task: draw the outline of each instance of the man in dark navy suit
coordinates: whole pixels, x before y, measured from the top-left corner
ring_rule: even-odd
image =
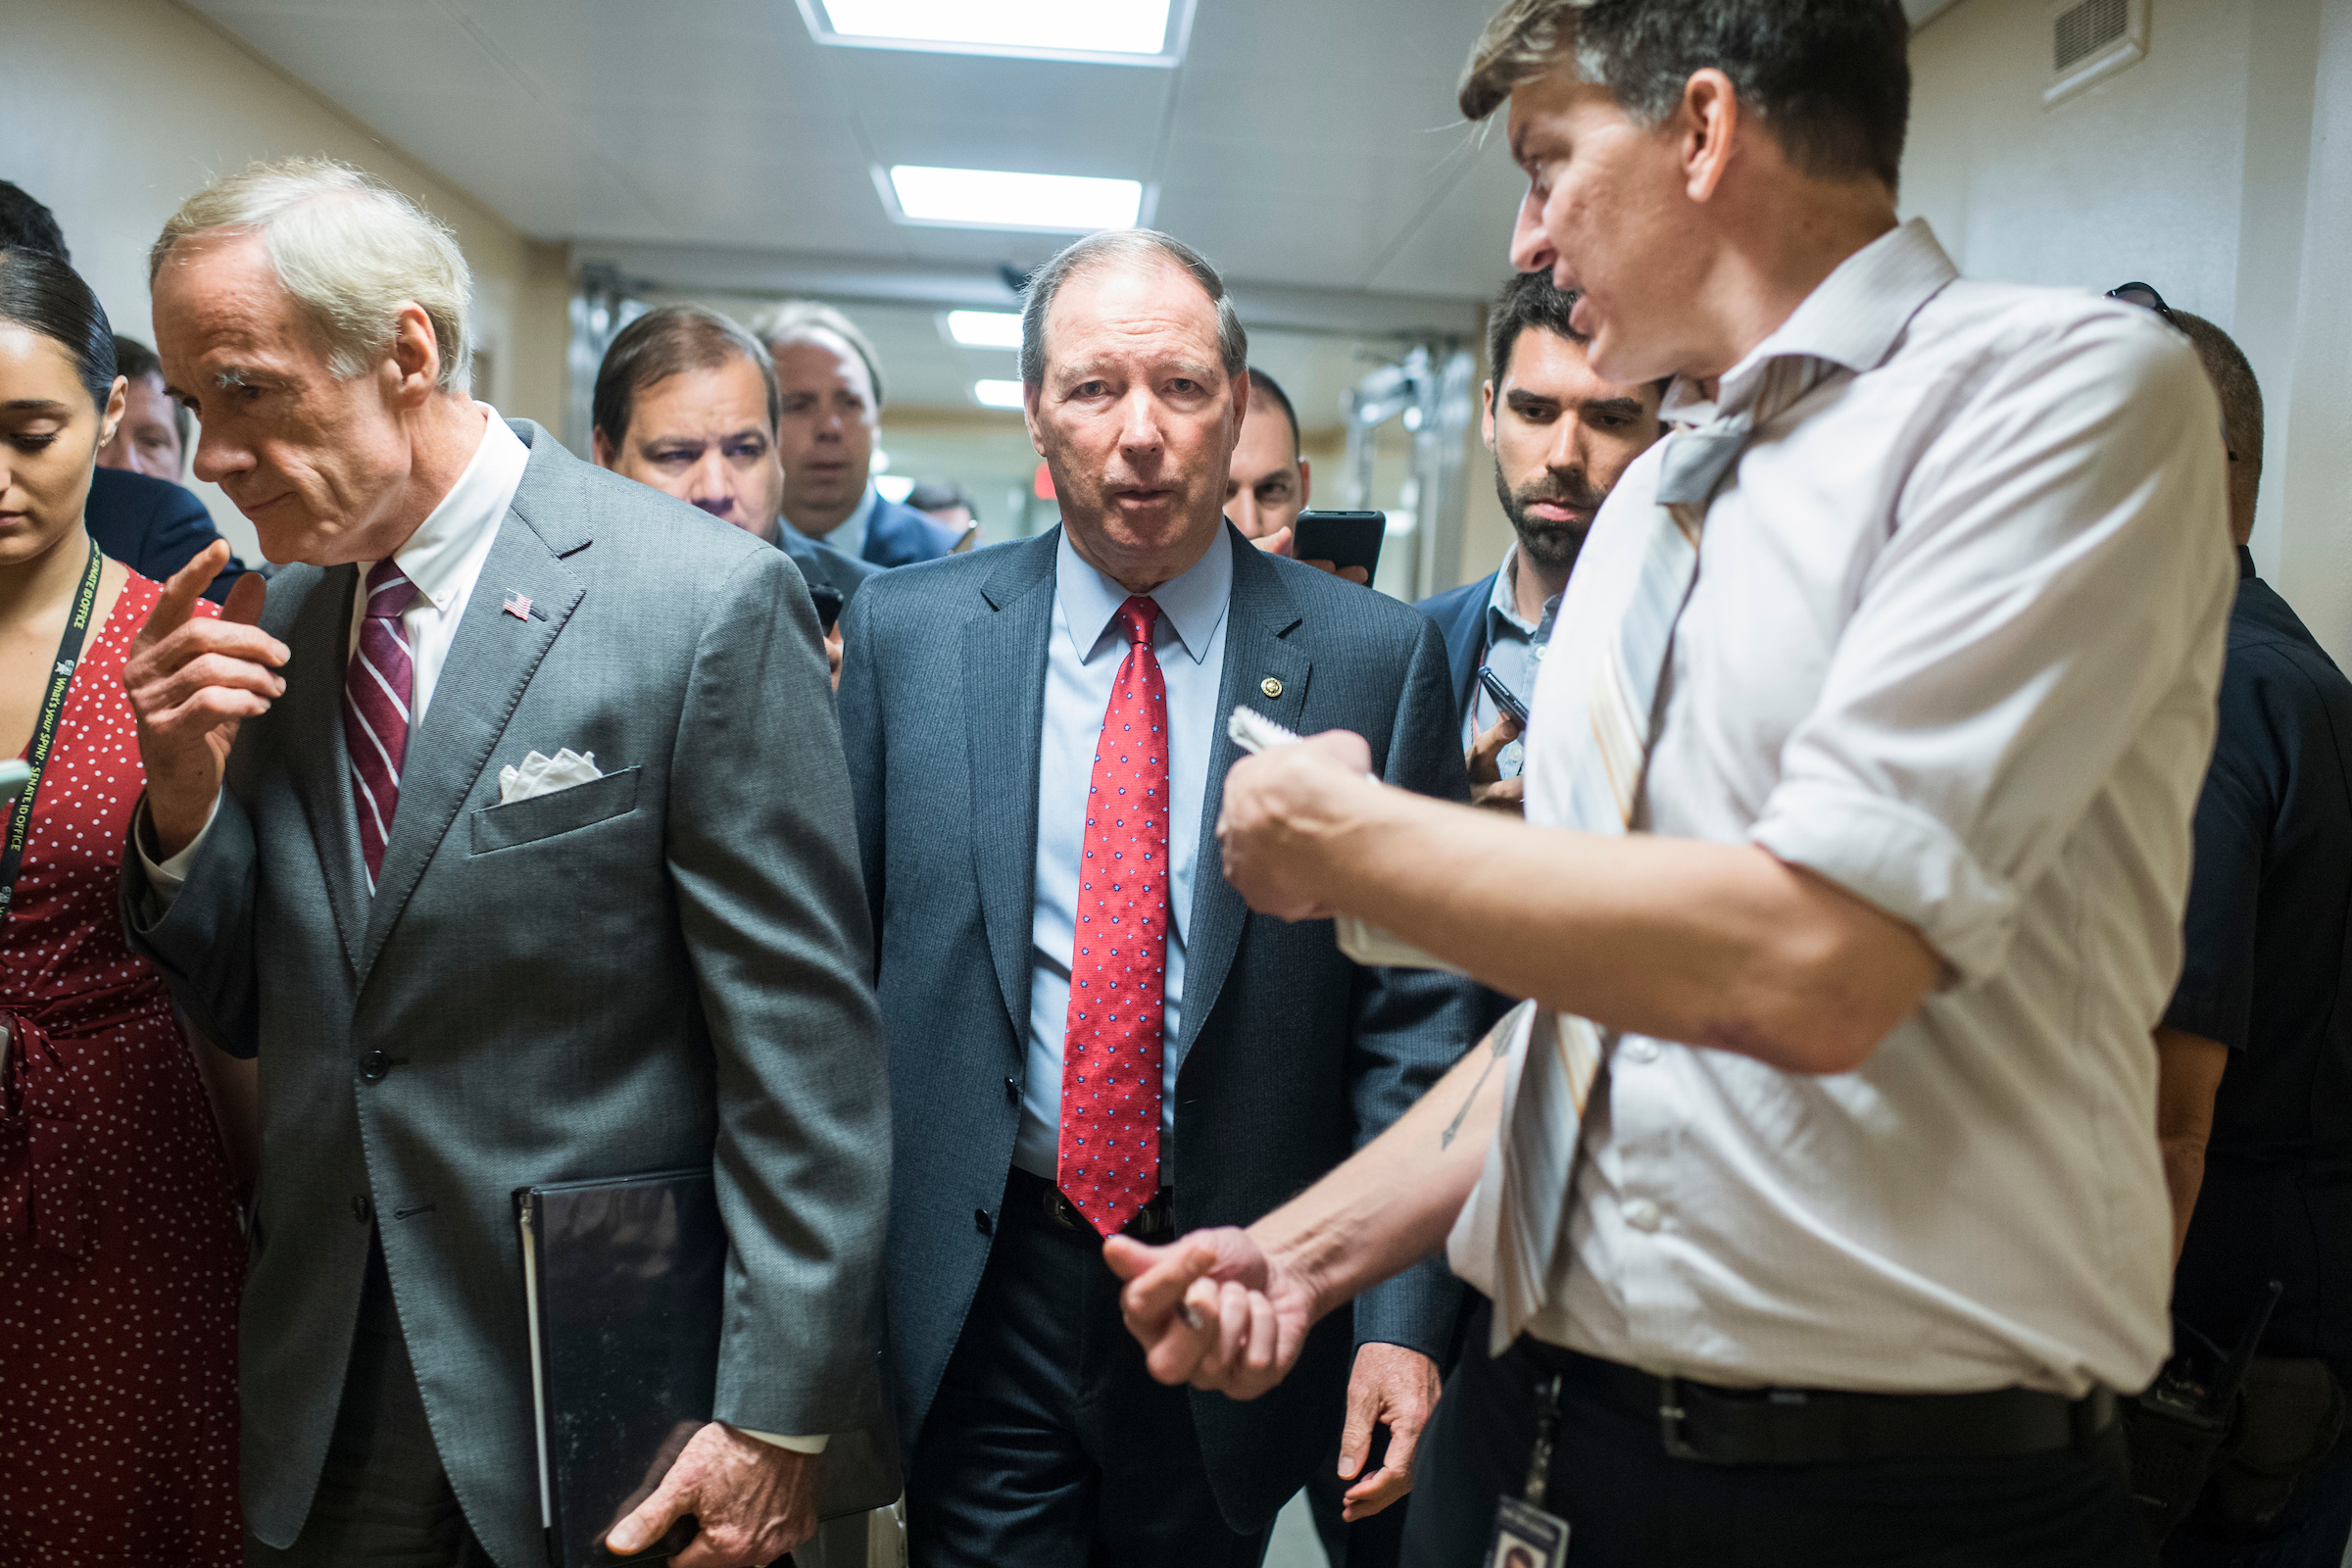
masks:
[[[1571,321],[1578,295],[1557,289],[1546,272],[1515,275],[1499,292],[1489,315],[1491,379],[1484,386],[1484,438],[1494,456],[1496,494],[1518,536],[1496,571],[1417,606],[1438,623],[1445,640],[1475,802],[1518,811],[1522,787],[1517,724],[1507,720],[1477,680],[1481,665],[1490,666],[1523,704],[1529,704],[1559,603],[1587,532],[1605,498],[1633,460],[1659,438],[1662,383],[1628,387],[1595,376],[1587,360],[1588,339]]]
[[[841,703],[891,1060],[895,1159],[887,1279],[894,1396],[907,1453],[909,1548],[926,1568],[1256,1567],[1278,1509],[1333,1451],[1348,1413],[1350,1511],[1360,1517],[1401,1497],[1460,1293],[1440,1259],[1429,1258],[1308,1338],[1304,1376],[1249,1404],[1156,1384],[1121,1321],[1106,1237],[1153,1237],[1262,1214],[1389,1126],[1470,1043],[1475,1001],[1468,983],[1437,971],[1358,967],[1338,949],[1333,924],[1252,916],[1223,879],[1213,831],[1235,749],[1226,718],[1243,705],[1299,732],[1345,726],[1369,739],[1371,767],[1408,789],[1460,800],[1467,793],[1437,630],[1397,602],[1256,549],[1219,514],[1247,401],[1246,338],[1212,268],[1166,235],[1124,229],[1083,239],[1038,272],[1029,289],[1022,355],[1029,431],[1052,470],[1063,521],[1042,537],[882,575],[850,607]],[[1365,1458],[1376,1423],[1393,1433],[1383,1463]]]
[[[124,469],[95,467],[85,513],[87,527],[102,552],[155,581],[166,581],[220,536],[202,501],[183,486]],[[203,596],[223,603],[230,585],[250,568],[233,555]]]
[[[962,532],[881,496],[869,477],[883,397],[882,369],[871,344],[848,318],[829,306],[793,300],[762,314],[754,331],[768,349],[778,373],[782,403],[778,445],[786,478],[781,513],[787,524],[805,536],[882,567],[909,564],[954,553]]]

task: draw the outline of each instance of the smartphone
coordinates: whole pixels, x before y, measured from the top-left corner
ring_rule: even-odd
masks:
[[[1294,525],[1292,556],[1301,562],[1325,560],[1342,569],[1352,566],[1364,568],[1368,582],[1374,576],[1387,529],[1386,514],[1377,511],[1342,512],[1310,511],[1300,513]]]
[[[809,584],[808,589],[822,631],[829,635],[833,630],[844,608],[845,597],[838,589],[828,584]]]
[[[1482,666],[1478,672],[1478,680],[1499,712],[1515,721],[1524,732],[1529,722],[1529,713],[1524,704],[1490,667]]]

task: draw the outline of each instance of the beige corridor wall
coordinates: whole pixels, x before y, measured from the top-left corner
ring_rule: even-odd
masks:
[[[533,243],[499,218],[170,0],[0,0],[0,173],[51,206],[64,229],[76,267],[93,285],[119,331],[153,341],[143,259],[169,214],[209,177],[258,159],[320,153],[366,169],[416,199],[455,228],[474,272],[477,348],[485,354],[485,394],[506,414],[528,416],[560,431],[563,423],[566,283],[563,248]],[[198,484],[219,522],[248,561],[257,555],[252,529],[215,487]]]
[[[2148,58],[2068,102],[2044,109],[2052,15],[2046,0],[1961,0],[1914,36],[1915,108],[1904,172],[1903,209],[1926,218],[1969,276],[2103,290],[2132,278],[2153,282],[2171,303],[2216,319],[2242,343],[2265,388],[2269,425],[2256,561],[2340,662],[2352,663],[2352,0],[2151,0]]]

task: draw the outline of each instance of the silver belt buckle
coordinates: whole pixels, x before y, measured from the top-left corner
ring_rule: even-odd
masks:
[[[1679,1382],[1672,1374],[1659,1377],[1659,1396],[1658,1418],[1661,1441],[1666,1453],[1673,1458],[1701,1462],[1712,1462],[1707,1456],[1689,1444],[1683,1436],[1682,1423],[1688,1419],[1688,1413],[1681,1403]]]

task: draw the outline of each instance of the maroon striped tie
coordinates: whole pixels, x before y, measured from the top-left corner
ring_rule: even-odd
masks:
[[[372,892],[396,810],[411,718],[414,667],[407,630],[400,617],[419,594],[391,558],[374,564],[367,579],[368,602],[358,644],[347,670],[344,721],[361,843]]]

